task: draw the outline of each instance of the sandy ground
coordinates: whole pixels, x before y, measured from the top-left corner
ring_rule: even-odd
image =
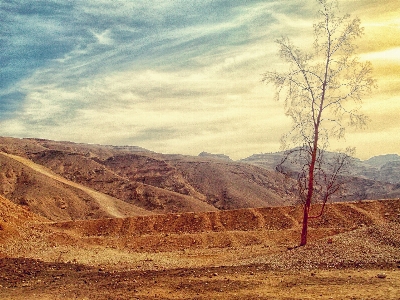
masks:
[[[44,263],[33,260],[21,259],[2,259],[0,263],[1,267],[0,278],[0,299],[7,299],[355,299],[399,299],[400,283],[400,271],[396,269],[348,269],[285,271],[270,270],[264,265],[236,266],[228,267],[185,268],[154,270],[115,270],[107,268],[96,268],[75,264]]]
[[[134,251],[122,243],[118,245],[114,239],[105,238],[101,243],[92,239],[75,240],[76,246],[68,245],[73,239],[63,243],[59,241],[51,247],[41,244],[39,239],[26,239],[30,245],[36,245],[37,249],[30,248],[26,245],[19,245],[27,255],[41,259],[25,258],[0,258],[0,299],[162,299],[354,299],[399,299],[400,283],[400,253],[398,244],[390,245],[380,243],[392,234],[398,232],[396,226],[390,234],[384,233],[377,244],[374,238],[361,239],[369,229],[365,228],[339,234],[327,239],[319,239],[305,247],[292,249],[287,242],[291,235],[284,231],[276,232],[275,239],[261,231],[246,234],[265,234],[267,243],[256,243],[245,246],[239,244],[241,233],[228,232],[236,242],[235,246],[222,244],[211,247],[183,247],[175,235],[177,242],[164,251],[160,251],[156,248],[139,248]],[[369,235],[382,233],[378,228]],[[210,241],[210,232],[202,236]],[[358,248],[361,240],[366,248]],[[142,237],[150,241],[151,236]],[[221,237],[227,233],[218,233]]]
[[[400,299],[400,200],[367,202],[354,204],[337,204],[330,206],[324,218],[310,228],[308,245],[304,247],[297,247],[300,230],[297,216],[299,212],[290,207],[241,210],[221,212],[156,215],[143,217],[62,222],[56,223],[46,222],[5,199],[0,200],[0,299],[204,299],[358,299]]]

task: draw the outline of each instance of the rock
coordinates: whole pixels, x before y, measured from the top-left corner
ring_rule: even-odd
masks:
[[[388,276],[384,273],[379,273],[378,275],[377,273],[377,278],[383,279],[387,277]]]

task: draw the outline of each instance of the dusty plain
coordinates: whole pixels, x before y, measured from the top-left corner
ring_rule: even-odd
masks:
[[[1,197],[2,205],[0,260],[0,299],[399,299],[400,283],[400,200],[370,201],[330,204],[323,219],[311,221],[309,245],[303,247],[296,247],[299,238],[301,209],[294,207],[282,207],[194,213],[168,214],[122,218],[60,222],[47,222]]]

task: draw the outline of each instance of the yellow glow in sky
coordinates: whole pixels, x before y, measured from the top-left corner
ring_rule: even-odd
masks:
[[[74,5],[63,5],[56,1],[51,8],[33,2],[25,5],[23,1],[9,1],[0,7],[1,16],[7,30],[0,32],[0,38],[5,41],[0,63],[8,67],[0,69],[0,136],[33,137],[88,143],[140,146],[158,152],[196,155],[202,151],[227,154],[234,159],[245,158],[255,153],[280,151],[280,137],[290,129],[290,119],[284,115],[283,103],[275,101],[273,87],[264,85],[261,81],[263,72],[279,70],[287,66],[280,60],[275,40],[287,35],[297,47],[309,49],[313,42],[313,24],[317,8],[317,0],[267,1],[214,1],[176,0],[161,1],[156,5],[151,1],[111,0],[74,1]],[[364,159],[380,154],[395,153],[400,154],[400,37],[400,5],[398,0],[338,0],[343,12],[360,18],[365,33],[357,42],[359,59],[371,61],[378,88],[364,97],[362,111],[372,120],[366,130],[348,128],[345,140],[331,141],[332,149],[355,146],[357,157]]]

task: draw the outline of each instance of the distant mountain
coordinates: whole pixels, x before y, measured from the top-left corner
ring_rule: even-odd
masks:
[[[205,157],[219,159],[231,161],[233,160],[228,156],[223,154],[214,154],[206,152],[202,152],[197,156],[201,157]]]
[[[396,154],[385,154],[387,155],[383,155],[375,156],[367,160],[363,161],[364,163],[369,165],[373,167],[380,168],[386,164],[394,162],[400,162],[400,156]]]
[[[283,176],[259,167],[232,161],[225,157],[211,155],[191,156],[158,154],[139,147],[91,145],[36,139],[0,138],[0,194],[12,201],[51,220],[85,219],[157,213],[220,210],[251,207],[279,206],[293,203],[294,195],[292,191],[282,189]]]
[[[393,161],[385,163],[384,165],[380,167],[379,172],[379,176],[377,180],[393,183],[400,184],[400,160],[395,160],[397,161]]]
[[[386,155],[375,156],[367,160],[362,161],[356,158],[352,158],[352,165],[350,170],[350,175],[354,177],[387,183],[396,184],[400,184],[400,156],[396,154],[388,154]],[[263,167],[269,170],[275,170],[276,166],[281,162],[284,157],[284,152],[278,152],[274,153],[256,154],[242,160],[240,161]],[[327,158],[331,157],[336,153],[326,152]]]
[[[241,162],[248,163],[260,166],[270,170],[275,170],[277,166],[281,162],[284,157],[284,152],[278,152],[274,153],[268,153],[254,154],[244,159],[240,160]]]

